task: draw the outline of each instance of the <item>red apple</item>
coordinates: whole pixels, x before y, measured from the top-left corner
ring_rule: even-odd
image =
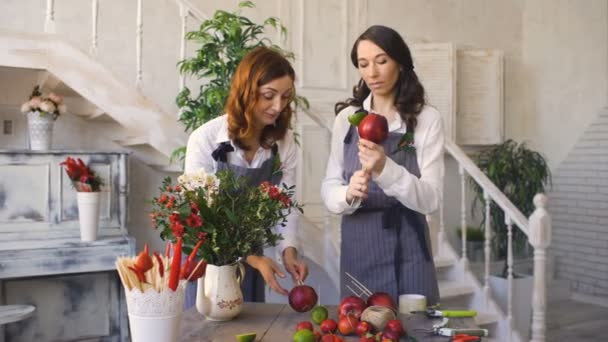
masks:
[[[371,324],[366,321],[360,321],[357,325],[355,329],[355,332],[357,336],[363,336],[370,332],[371,332],[372,328]]]
[[[385,332],[389,331],[394,333],[398,335],[400,337],[405,335],[405,330],[402,325],[400,320],[396,319],[394,319],[388,321],[384,329]]]
[[[372,113],[368,113],[361,121],[358,126],[358,132],[360,137],[364,139],[369,140],[377,144],[384,142],[388,135],[388,122],[384,116]]]
[[[338,330],[342,335],[347,336],[352,334],[355,332],[355,328],[359,322],[359,320],[353,316],[347,316],[340,318],[340,319],[338,323]]]
[[[326,334],[321,337],[321,342],[334,342],[334,335],[330,334]]]
[[[394,310],[395,311],[397,311],[397,306],[395,302],[391,296],[387,293],[383,292],[377,292],[369,296],[367,300],[367,306],[382,306],[390,308]]]
[[[305,285],[300,285],[293,288],[289,293],[288,297],[290,306],[297,312],[306,312],[310,310],[314,307],[317,302],[318,298],[316,292],[312,287]]]
[[[373,334],[369,333],[368,333],[365,335],[360,337],[360,338],[359,342],[376,342],[376,339]]]
[[[303,322],[299,322],[296,327],[296,331],[298,331],[304,329],[310,330],[311,332],[315,330],[314,329],[312,323],[308,321],[301,321]]]
[[[390,330],[384,330],[382,334],[382,341],[386,341],[384,340],[391,341],[399,341],[400,337],[397,333]]]
[[[320,327],[321,331],[325,333],[335,333],[335,332],[337,328],[337,324],[335,320],[331,319],[327,319],[322,322],[321,321]]]
[[[366,307],[366,304],[364,300],[358,297],[354,296],[348,296],[343,298],[338,308],[338,313],[340,317],[347,316],[353,316],[358,319],[360,318],[363,311]]]
[[[315,340],[316,342],[320,342],[322,337],[321,333],[318,331],[314,331]]]

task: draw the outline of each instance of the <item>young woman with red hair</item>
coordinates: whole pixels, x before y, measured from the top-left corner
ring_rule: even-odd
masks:
[[[265,181],[275,184],[295,185],[296,176],[296,145],[290,125],[293,112],[290,105],[295,95],[294,81],[295,73],[288,60],[277,51],[264,47],[257,47],[243,58],[234,74],[225,107],[226,114],[209,121],[194,131],[188,141],[185,164],[185,173],[193,172],[202,168],[207,172],[215,172],[228,169],[238,175],[245,176],[251,185],[258,185]],[[285,295],[289,292],[277,282],[276,276],[285,277],[279,266],[272,259],[264,256],[260,250],[258,255],[249,255],[246,260],[249,268],[243,283],[243,290],[245,301],[264,301],[264,280],[275,292]],[[292,211],[285,227],[275,227],[283,237],[278,247],[286,271],[291,274],[294,282],[304,281],[308,273],[308,267],[298,256],[295,229],[298,215]],[[273,160],[276,155],[280,157],[282,172],[277,174],[273,169]]]

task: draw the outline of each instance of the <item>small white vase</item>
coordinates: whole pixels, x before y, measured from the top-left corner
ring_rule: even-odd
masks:
[[[81,241],[94,241],[97,239],[99,222],[100,202],[100,198],[101,192],[77,192],[77,200],[79,215]]]
[[[208,320],[217,321],[225,321],[233,319],[241,312],[243,303],[243,296],[240,286],[244,276],[244,266],[240,263],[235,264],[219,266],[208,264],[206,267],[205,276],[198,279],[197,286],[196,306],[198,311],[205,316]]]
[[[39,112],[27,112],[28,128],[30,147],[31,150],[40,150],[42,151],[50,149],[52,144],[52,138],[54,121],[54,117],[52,113],[45,113],[42,117]]]

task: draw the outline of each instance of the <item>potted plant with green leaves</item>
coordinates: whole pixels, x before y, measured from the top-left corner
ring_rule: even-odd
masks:
[[[266,46],[280,51],[284,56],[293,61],[294,54],[273,43],[268,37],[267,29],[271,28],[280,32],[282,37],[286,36],[287,30],[276,17],[268,17],[261,25],[242,15],[242,9],[255,7],[252,1],[244,1],[239,3],[237,11],[231,12],[218,10],[214,13],[213,17],[202,22],[198,30],[186,33],[186,39],[200,45],[193,57],[182,60],[178,64],[180,73],[197,78],[202,81],[196,94],[186,86],[177,96],[176,102],[181,112],[179,120],[184,124],[187,132],[194,130],[204,123],[222,114],[232,77],[239,63],[246,54],[253,49],[260,46]],[[182,160],[185,155],[185,146],[175,150],[172,155],[171,160]],[[303,97],[297,95],[294,106],[308,108],[308,101]]]
[[[551,184],[551,173],[545,158],[538,152],[528,148],[525,143],[518,143],[510,139],[500,144],[496,145],[489,149],[481,152],[474,158],[477,165],[486,175],[525,216],[529,217],[534,210],[533,198],[536,194],[545,192],[545,187]],[[490,207],[490,217],[482,217],[482,228],[487,219],[491,220],[493,235],[492,243],[494,256],[499,260],[505,260],[500,275],[490,277],[490,282],[493,294],[499,305],[506,311],[508,297],[507,266],[508,244],[508,231],[503,210],[492,201]],[[514,325],[525,340],[529,332],[531,313],[532,288],[533,282],[532,277],[513,273],[513,293],[517,294],[513,299]],[[525,257],[528,243],[527,235],[514,226],[512,230],[513,248],[513,254]],[[480,203],[485,207],[484,191],[477,183],[471,182],[476,196],[473,208]]]
[[[551,174],[545,158],[539,153],[528,148],[525,143],[518,143],[510,139],[500,144],[496,145],[489,149],[481,152],[475,157],[476,164],[486,175],[525,216],[529,217],[535,209],[532,200],[536,193],[545,193],[545,186],[551,184]],[[492,201],[490,209],[490,219],[494,234],[492,244],[495,257],[499,259],[506,259],[502,274],[506,277],[507,237],[507,227],[503,210]],[[521,230],[513,227],[513,248],[515,254],[521,255],[526,251],[527,237]],[[475,182],[471,182],[476,196],[473,208],[480,204],[485,207],[484,190]],[[484,223],[487,218],[482,216],[482,228]]]
[[[484,237],[485,239],[484,231],[482,228],[474,226],[468,226],[466,229],[466,236],[467,258],[472,262],[476,262],[483,261],[484,249]],[[460,239],[462,233],[461,229],[457,228],[457,235]]]

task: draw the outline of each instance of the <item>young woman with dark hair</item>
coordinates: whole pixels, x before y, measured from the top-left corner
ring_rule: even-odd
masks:
[[[444,137],[441,117],[437,110],[425,103],[424,89],[415,72],[410,50],[400,35],[393,29],[383,26],[371,26],[357,39],[351,51],[351,60],[362,77],[353,90],[353,97],[336,104],[336,118],[334,123],[330,155],[325,178],[322,184],[322,197],[329,210],[342,215],[341,238],[341,295],[349,294],[345,287],[350,282],[344,276],[347,271],[374,292],[387,292],[396,300],[399,294],[414,293],[425,295],[430,306],[439,301],[438,287],[425,214],[429,214],[439,209],[443,187],[444,164],[443,153]],[[388,139],[379,145],[359,137],[356,128],[349,123],[348,117],[361,109],[385,116],[389,124]]]
[[[209,121],[194,131],[188,141],[185,164],[185,173],[193,172],[202,168],[208,173],[228,169],[238,175],[245,176],[251,185],[258,185],[265,181],[275,184],[294,185],[296,180],[296,148],[293,133],[290,129],[292,110],[290,105],[295,95],[295,73],[288,60],[277,51],[264,47],[260,47],[253,50],[242,59],[233,77],[230,90],[225,107],[226,114]],[[289,292],[278,283],[276,276],[285,277],[279,266],[270,258],[263,255],[261,250],[257,255],[250,255],[245,259],[248,265],[245,280],[242,287],[245,301],[264,301],[264,282],[277,292],[285,295]],[[303,281],[307,276],[309,267],[298,257],[295,230],[297,222],[297,213],[291,212],[285,227],[276,227],[283,237],[279,243],[278,250],[286,271],[291,274],[294,282]],[[280,157],[282,172],[278,173],[273,169],[273,160],[277,154]]]

